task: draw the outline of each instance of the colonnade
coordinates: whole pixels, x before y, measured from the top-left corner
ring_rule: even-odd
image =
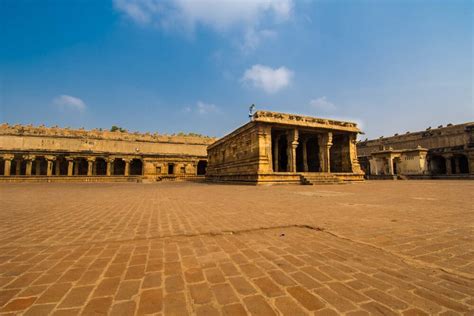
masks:
[[[17,175],[36,176],[61,176],[59,175],[76,176],[82,175],[91,176],[99,175],[97,170],[100,161],[105,161],[105,172],[100,175],[109,176],[116,175],[131,176],[131,165],[134,160],[137,161],[140,171],[134,170],[134,175],[141,175],[143,172],[143,162],[141,158],[133,157],[118,157],[88,156],[41,155],[26,154],[4,154],[0,156],[3,160],[3,176]],[[123,168],[123,172],[115,172],[114,167],[119,160]]]
[[[272,158],[273,172],[353,172],[354,169],[360,168],[357,161],[356,150],[356,135],[351,133],[335,135],[331,132],[322,133],[303,133],[297,129],[291,129],[291,130],[272,132]],[[282,167],[282,150],[286,161],[286,166],[284,160]],[[311,140],[313,146],[309,146]]]

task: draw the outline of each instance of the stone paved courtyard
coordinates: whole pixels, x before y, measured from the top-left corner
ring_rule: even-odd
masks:
[[[316,186],[284,186],[262,187],[200,184],[196,183],[118,184],[0,184],[0,313],[32,315],[65,315],[88,314],[133,315],[149,314],[178,315],[192,314],[203,315],[307,315],[369,315],[373,314],[434,315],[473,314],[474,307],[474,181],[368,181],[360,184]]]

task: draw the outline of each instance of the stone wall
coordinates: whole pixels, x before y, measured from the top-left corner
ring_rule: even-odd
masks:
[[[0,128],[0,174],[6,176],[114,176],[141,176],[151,178],[156,178],[165,175],[198,175],[198,165],[207,162],[207,146],[215,141],[215,138],[190,136],[173,136],[144,133],[113,132],[97,130],[91,131],[29,126],[2,124]]]
[[[382,137],[378,139],[362,141],[357,144],[359,159],[366,174],[375,175],[383,174],[388,175],[428,175],[437,176],[442,175],[451,176],[456,175],[463,176],[474,173],[474,122],[455,125],[451,125],[434,129],[429,128],[423,131],[388,137]],[[424,154],[416,154],[417,151]]]

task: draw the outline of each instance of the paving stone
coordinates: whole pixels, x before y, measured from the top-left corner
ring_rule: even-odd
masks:
[[[474,253],[471,249],[474,211],[469,201],[459,197],[465,192],[473,192],[474,184],[469,181],[368,181],[361,184],[338,186],[287,186],[259,187],[210,185],[187,183],[133,184],[0,184],[0,207],[9,211],[0,213],[2,240],[0,247],[0,309],[9,313],[75,315],[82,313],[137,314],[252,314],[267,313],[365,316],[370,314],[441,315],[468,314],[474,310]],[[30,197],[24,200],[25,189]]]
[[[313,311],[323,308],[325,305],[322,301],[302,287],[300,286],[293,286],[295,287],[291,287],[287,288],[288,293],[304,307],[308,310]]]

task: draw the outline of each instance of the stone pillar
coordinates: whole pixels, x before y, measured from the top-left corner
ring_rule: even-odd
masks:
[[[307,139],[304,139],[301,143],[302,147],[303,163],[303,170],[304,172],[308,172],[308,168],[307,153]]]
[[[319,154],[320,160],[321,172],[330,172],[330,149],[332,145],[332,132],[328,132],[327,134],[323,134],[318,138],[319,146]]]
[[[388,169],[388,174],[390,175],[394,175],[393,162],[393,158],[390,154],[388,158],[387,157]]]
[[[23,156],[23,157],[26,161],[26,166],[25,175],[30,176],[32,175],[32,165],[35,158],[35,156],[27,155]]]
[[[114,159],[110,158],[109,158],[107,159],[106,160],[107,165],[106,170],[106,176],[110,176],[114,173],[113,172],[112,168]]]
[[[56,157],[54,156],[45,156],[45,157],[47,161],[47,176],[52,176],[53,170],[53,163],[56,159]]]
[[[11,154],[7,154],[3,156],[4,162],[4,176],[10,176],[11,170],[11,161],[12,161],[14,157],[15,156]]]
[[[455,165],[455,169],[454,173],[456,174],[460,174],[461,173],[460,166],[460,159],[461,158],[457,157],[452,158],[454,159]]]
[[[21,159],[16,159],[16,162],[15,175],[17,175],[17,176],[21,174],[21,163],[22,163]]]
[[[296,172],[296,149],[299,143],[298,142],[298,131],[299,130],[295,129],[291,131],[288,131],[287,137],[288,147],[287,151],[288,153],[288,166],[287,168],[288,172]]]
[[[273,172],[279,172],[279,149],[278,145],[281,135],[279,135],[275,137],[275,140],[273,140],[274,145],[276,145],[273,148]]]
[[[67,176],[71,176],[73,175],[74,163],[74,159],[71,157],[66,157],[66,159],[68,163],[68,167]]]
[[[362,174],[364,173],[361,168],[358,158],[357,153],[357,134],[355,133],[351,133],[348,138],[349,138],[349,157],[351,165],[350,168],[352,173]]]
[[[35,163],[36,167],[35,165],[35,174],[36,176],[40,176],[41,174],[41,162],[40,160],[36,160]]]
[[[125,163],[125,169],[124,174],[125,176],[129,176],[130,170],[130,165],[131,159],[127,158],[125,159],[123,159]]]
[[[445,157],[444,155],[446,166],[446,173],[447,175],[451,175],[452,173],[452,169],[451,165],[452,166],[451,162],[452,156],[450,155],[446,155]]]
[[[93,174],[93,165],[95,161],[95,157],[88,157],[87,160],[88,163],[87,176],[92,176]]]

